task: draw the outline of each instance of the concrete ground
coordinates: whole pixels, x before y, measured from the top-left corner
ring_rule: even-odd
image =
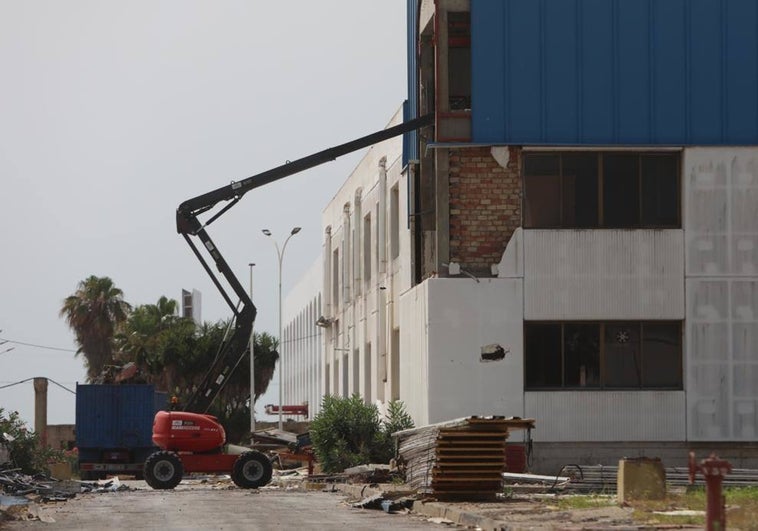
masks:
[[[109,528],[152,529],[223,529],[227,530],[330,529],[334,528],[413,530],[419,529],[538,530],[649,530],[657,527],[635,520],[633,508],[617,506],[610,498],[598,505],[583,506],[561,503],[567,496],[513,494],[510,498],[492,502],[445,502],[417,499],[410,510],[390,515],[379,509],[355,509],[351,504],[384,493],[390,498],[399,497],[403,485],[322,484],[310,483],[301,475],[275,477],[271,485],[259,490],[238,489],[224,476],[185,480],[173,491],[153,491],[142,481],[122,481],[129,490],[112,492],[81,494],[68,501],[51,504],[40,504],[31,510],[31,520],[0,522],[1,530],[38,529],[82,530]]]
[[[602,530],[621,529],[625,530],[652,529],[633,520],[631,508],[614,505],[610,506],[563,510],[558,507],[550,496],[516,495],[509,499],[490,502],[460,502],[416,501],[412,508],[413,513],[430,518],[443,520],[460,527],[485,531],[546,530]],[[344,484],[335,486],[351,499],[359,499],[391,490],[398,487],[387,485],[372,487]]]

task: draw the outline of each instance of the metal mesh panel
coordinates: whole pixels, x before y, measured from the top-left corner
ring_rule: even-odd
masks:
[[[687,353],[686,357],[688,418],[688,437],[692,440],[753,440],[758,432],[758,148],[694,148],[686,150],[684,167],[687,292]]]

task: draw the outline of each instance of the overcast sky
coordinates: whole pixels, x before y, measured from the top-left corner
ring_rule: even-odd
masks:
[[[91,275],[111,277],[132,305],[154,303],[163,295],[179,300],[182,287],[202,291],[203,320],[215,322],[232,314],[185,242],[175,231],[175,209],[182,201],[306,155],[382,129],[405,98],[405,0],[190,1],[0,0],[0,231],[0,338],[9,342],[0,345],[0,387],[41,375],[72,390],[86,378],[81,358],[75,358],[73,334],[58,314],[64,298],[75,292],[78,282]],[[304,229],[288,243],[283,270],[284,294],[321,253],[321,211],[362,156],[360,152],[250,192],[208,231],[244,285],[249,286],[249,262],[254,262],[254,301],[259,310],[256,330],[277,334],[277,257],[272,243],[260,231],[268,227],[281,243],[294,225]],[[33,385],[28,382],[0,389],[0,408],[17,411],[33,427]],[[75,398],[72,394],[51,383],[48,423],[74,423]],[[264,404],[278,401],[277,378],[257,406],[260,419]]]

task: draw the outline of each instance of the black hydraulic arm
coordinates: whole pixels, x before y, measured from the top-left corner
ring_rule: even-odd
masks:
[[[433,124],[433,115],[429,114],[293,161],[185,201],[178,207],[176,215],[177,231],[183,236],[227,303],[234,313],[234,328],[222,346],[214,362],[184,409],[188,411],[206,412],[237,366],[248,352],[250,336],[256,315],[256,309],[249,295],[232,271],[206,231],[206,227],[237,203],[243,195],[253,189],[336,159],[341,156],[408,132]],[[196,236],[213,261],[218,271],[224,278],[238,299],[240,304],[235,304],[191,237]],[[211,210],[221,202],[228,202],[202,224],[198,216]]]

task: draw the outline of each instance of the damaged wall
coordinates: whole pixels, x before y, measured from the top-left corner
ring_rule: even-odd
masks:
[[[450,261],[458,263],[475,274],[491,277],[491,265],[499,262],[507,244],[515,230],[521,226],[521,204],[520,149],[513,147],[479,147],[449,149],[449,196],[450,210],[449,233],[449,249]]]
[[[404,358],[401,368],[401,395],[418,426],[471,415],[523,416],[523,358],[522,283],[517,279],[435,279],[426,280],[401,298],[401,315],[416,320],[413,326],[405,326],[401,335],[401,348]],[[500,345],[506,353],[501,361],[482,361],[482,348],[494,344]]]

